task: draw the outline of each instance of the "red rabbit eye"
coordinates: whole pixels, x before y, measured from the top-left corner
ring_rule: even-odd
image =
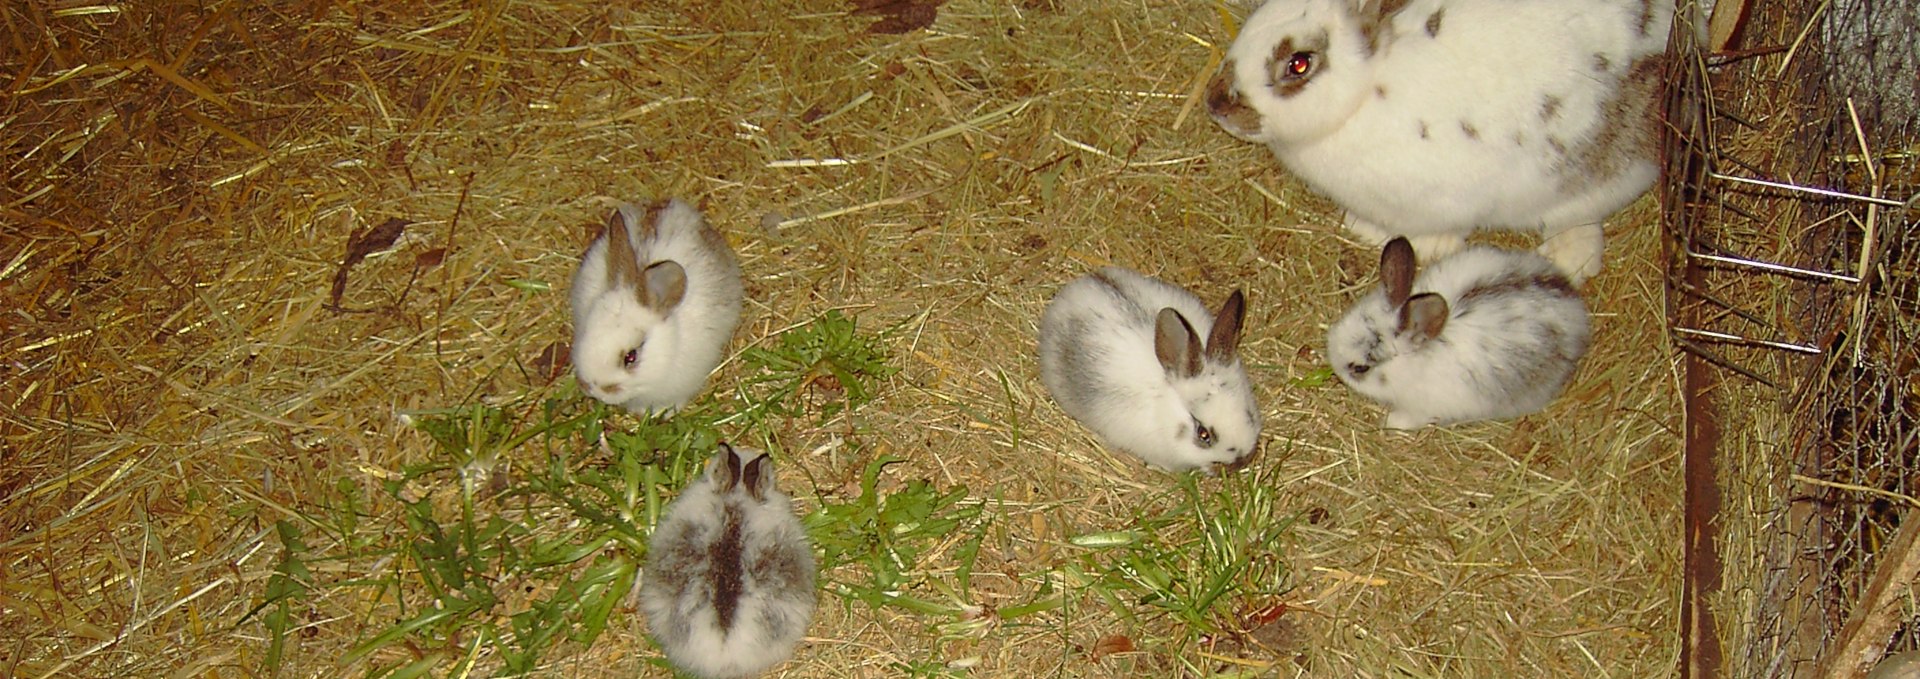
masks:
[[[1286,74],[1290,77],[1302,77],[1308,74],[1313,68],[1313,54],[1305,52],[1297,52],[1291,55],[1285,67]]]
[[[637,349],[629,349],[622,355],[622,363],[623,367],[631,367],[637,360],[638,356]]]

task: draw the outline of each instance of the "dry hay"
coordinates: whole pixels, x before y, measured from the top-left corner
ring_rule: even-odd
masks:
[[[577,253],[612,201],[673,194],[697,200],[741,252],[750,296],[740,347],[839,307],[873,327],[902,324],[892,349],[900,371],[854,428],[843,420],[786,432],[787,479],[850,480],[873,454],[909,458],[901,474],[997,493],[1004,502],[969,601],[991,607],[1032,599],[1068,550],[1064,537],[1115,527],[1170,480],[1104,452],[1039,390],[1032,353],[1036,317],[1054,286],[1101,263],[1123,263],[1191,286],[1210,302],[1243,285],[1252,302],[1244,347],[1267,418],[1266,454],[1251,471],[1279,487],[1299,524],[1272,553],[1289,567],[1301,634],[1271,674],[1330,676],[1663,676],[1673,671],[1678,529],[1674,377],[1662,330],[1656,213],[1644,203],[1614,221],[1608,271],[1590,284],[1597,346],[1563,401],[1522,421],[1402,434],[1375,430],[1380,412],[1336,384],[1311,386],[1325,323],[1372,280],[1372,256],[1341,237],[1327,207],[1281,173],[1267,153],[1215,130],[1194,98],[1228,32],[1221,9],[1205,4],[954,0],[927,31],[870,36],[842,2],[813,1],[782,16],[757,1],[623,6],[538,3],[356,5],[251,3],[8,4],[4,57],[7,185],[0,197],[6,459],[0,482],[0,667],[11,676],[230,676],[257,673],[265,642],[255,607],[279,549],[271,525],[324,511],[340,482],[371,492],[383,475],[434,453],[424,436],[396,422],[396,411],[562,393],[540,374],[539,356],[569,332],[562,293]],[[974,660],[973,676],[1169,676],[1185,663],[1219,666],[1196,647],[1155,647],[1095,660],[1084,651],[1106,634],[1165,638],[1167,619],[1124,620],[1094,601],[957,637],[941,637],[930,618],[829,604],[784,676],[893,676],[889,662]],[[359,588],[318,588],[302,610],[284,676],[361,674],[333,659],[393,616],[391,602]],[[553,676],[629,676],[650,648],[630,615],[613,633],[555,656]],[[397,247],[354,268],[339,313],[327,296],[349,233],[396,218],[413,221]],[[362,576],[343,563],[319,563],[321,584]],[[830,158],[850,164],[799,167],[782,161]],[[419,255],[441,247],[438,267],[419,267]]]
[[[1696,56],[1685,81],[1695,104],[1706,108],[1694,137],[1707,174],[1669,183],[1677,239],[1697,253],[1783,265],[1801,271],[1787,276],[1721,260],[1705,262],[1691,325],[1760,342],[1703,342],[1697,349],[1729,369],[1703,398],[1724,435],[1718,455],[1723,495],[1719,537],[1727,570],[1711,605],[1720,620],[1729,676],[1811,677],[1850,617],[1866,605],[1860,599],[1880,552],[1915,501],[1913,380],[1916,360],[1914,272],[1920,260],[1912,245],[1919,222],[1899,205],[1920,190],[1920,165],[1913,162],[1920,122],[1913,117],[1912,31],[1902,26],[1919,18],[1908,4],[1841,1],[1818,6],[1754,3],[1727,53]],[[1900,582],[1899,624],[1862,643],[1877,650],[1915,648],[1910,583]],[[1726,179],[1728,175],[1787,185],[1766,187]]]

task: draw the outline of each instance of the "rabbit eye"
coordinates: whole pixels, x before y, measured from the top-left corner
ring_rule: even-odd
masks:
[[[1211,448],[1214,444],[1216,440],[1215,432],[1210,428],[1200,423],[1196,419],[1195,424],[1195,436],[1201,448]]]
[[[633,366],[637,361],[638,357],[638,347],[627,350],[622,356],[622,366],[629,368]]]
[[[1351,363],[1346,367],[1350,374],[1356,377],[1364,375],[1371,369],[1370,365],[1358,363]]]
[[[1315,63],[1314,54],[1310,52],[1295,52],[1288,59],[1284,67],[1283,77],[1287,79],[1298,79],[1306,77],[1313,70]]]

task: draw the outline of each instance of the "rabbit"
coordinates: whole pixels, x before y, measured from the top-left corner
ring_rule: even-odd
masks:
[[[769,456],[754,451],[734,448],[723,442],[700,478],[691,483],[665,511],[652,536],[640,594],[641,607],[653,635],[672,665],[701,679],[727,679],[757,675],[789,659],[808,628],[816,605],[814,556],[802,524],[793,514],[789,498],[776,489]]]
[[[1414,250],[1405,237],[1397,237],[1385,244],[1380,259],[1380,287],[1363,297],[1329,328],[1326,354],[1336,375],[1353,390],[1388,407],[1387,428],[1408,429],[1478,420],[1511,418],[1540,411],[1562,391],[1589,347],[1590,329],[1586,305],[1571,283],[1556,266],[1535,252],[1472,246],[1432,264],[1416,278]]]
[[[1236,288],[1213,317],[1198,297],[1187,290],[1124,268],[1107,267],[1064,285],[1046,306],[1039,329],[1039,364],[1043,385],[1067,414],[1089,428],[1109,446],[1134,455],[1153,467],[1174,472],[1198,470],[1210,475],[1221,469],[1238,470],[1254,457],[1262,424],[1246,372],[1236,353],[1244,318],[1244,295]]]
[[[740,319],[743,300],[742,276],[736,257],[723,236],[708,225],[697,208],[674,198],[644,207],[624,203],[611,214],[604,230],[585,251],[572,282],[570,296],[574,335],[572,359],[579,385],[592,397],[639,414],[672,413],[698,394],[723,356]]]
[[[1247,18],[1207,87],[1206,101],[1216,124],[1239,139],[1266,144],[1290,172],[1344,209],[1347,229],[1374,248],[1396,235],[1410,237],[1421,257],[1434,261],[1464,246],[1465,235],[1477,228],[1542,232],[1540,250],[1578,285],[1602,269],[1603,221],[1645,192],[1657,178],[1660,94],[1667,38],[1675,10],[1673,0],[1268,0]]]

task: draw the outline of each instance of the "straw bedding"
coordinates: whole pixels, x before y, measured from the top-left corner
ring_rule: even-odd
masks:
[[[372,489],[384,473],[432,454],[431,442],[395,419],[397,411],[565,393],[570,378],[548,379],[541,356],[569,335],[563,291],[579,251],[614,201],[674,195],[698,202],[740,252],[750,298],[737,346],[750,346],[833,308],[888,328],[897,373],[860,421],[797,426],[785,435],[787,489],[854,478],[867,456],[904,456],[902,475],[999,495],[994,534],[967,602],[990,607],[1031,599],[1052,581],[1070,535],[1111,528],[1171,484],[1168,477],[1107,453],[1040,390],[1033,354],[1036,319],[1055,286],[1100,264],[1120,263],[1190,286],[1212,305],[1239,286],[1251,302],[1243,347],[1266,418],[1265,455],[1249,473],[1277,487],[1297,526],[1268,555],[1285,563],[1298,629],[1281,649],[1228,652],[1274,676],[1663,676],[1673,671],[1679,492],[1673,367],[1662,328],[1657,215],[1645,201],[1611,222],[1608,270],[1588,285],[1596,345],[1564,399],[1532,418],[1407,434],[1378,431],[1380,412],[1337,384],[1314,381],[1325,324],[1372,282],[1373,255],[1345,239],[1329,206],[1294,184],[1266,153],[1217,131],[1195,98],[1230,30],[1227,11],[1205,3],[952,0],[927,29],[869,34],[878,16],[821,0],[774,12],[761,2],[555,3],[136,3],[91,6],[33,1],[0,8],[6,184],[0,196],[0,396],[6,456],[0,477],[0,666],[8,676],[253,676],[266,645],[255,607],[275,561],[274,521],[324,514],[340,484]],[[954,638],[924,616],[829,603],[783,677],[901,676],[893,662],[959,663],[974,676],[1172,676],[1232,665],[1196,645],[1155,645],[1106,656],[1089,652],[1102,637],[1173,638],[1170,621],[1081,605]],[[281,676],[362,675],[370,665],[337,666],[342,651],[390,620],[390,604],[359,588],[320,588],[306,603]],[[542,672],[556,676],[632,676],[654,650],[630,611],[593,645],[565,647]],[[329,295],[350,235],[396,218],[409,222],[396,243],[352,268],[337,304]],[[351,564],[319,564],[321,583],[352,579]],[[828,446],[851,434],[860,452]]]

